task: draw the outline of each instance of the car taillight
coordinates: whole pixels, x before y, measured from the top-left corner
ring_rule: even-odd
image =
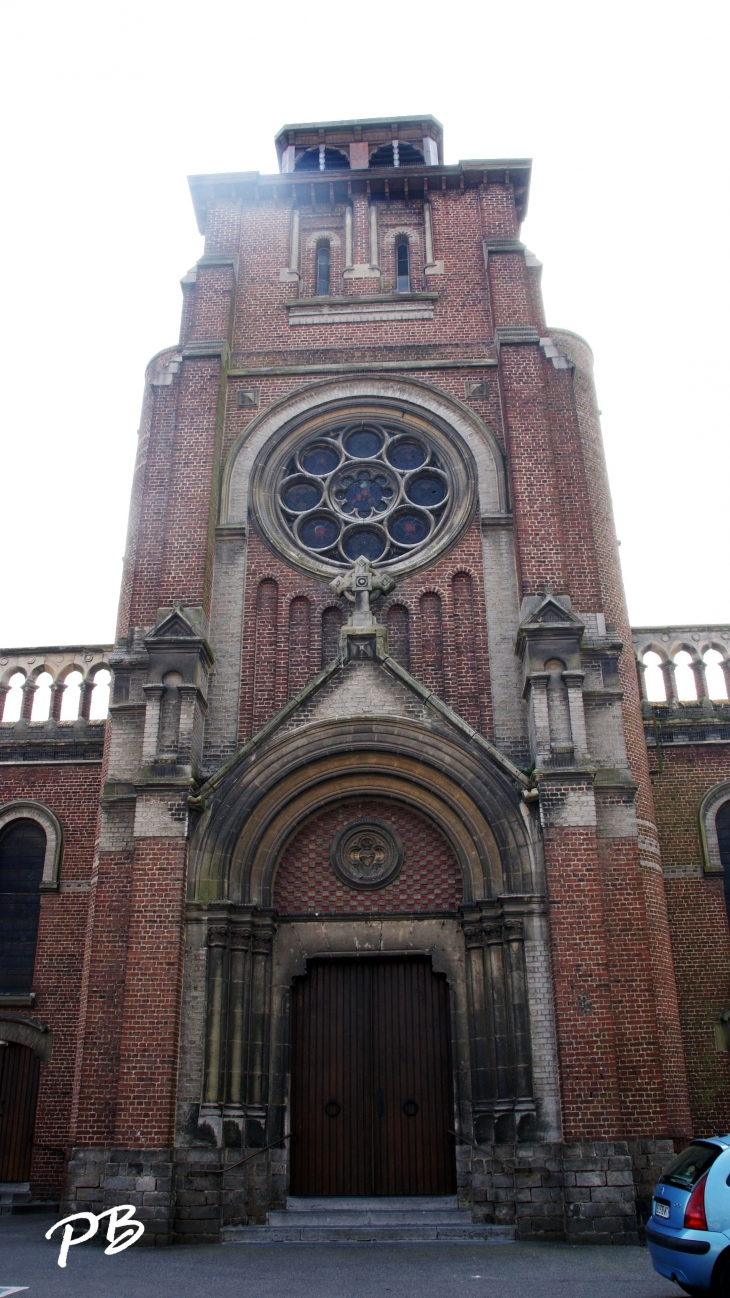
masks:
[[[684,1217],[684,1229],[708,1230],[704,1202],[707,1173],[705,1173],[695,1186],[686,1205]]]

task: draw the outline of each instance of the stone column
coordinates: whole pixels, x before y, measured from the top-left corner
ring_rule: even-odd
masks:
[[[527,677],[526,690],[529,708],[529,725],[531,746],[536,765],[541,766],[549,759],[551,751],[550,726],[548,709],[547,690],[550,679],[550,672],[530,672]]]
[[[370,237],[369,254],[370,268],[379,271],[378,225],[377,214],[377,207],[375,203],[371,201],[369,207],[369,233]]]
[[[208,966],[208,1002],[205,1075],[203,1099],[204,1104],[220,1104],[223,1098],[223,1081],[222,1076],[225,1046],[225,1026],[224,1019],[227,996],[226,981],[229,934],[228,925],[215,925],[210,927],[208,934],[209,955]]]
[[[7,696],[10,690],[10,686],[7,684],[2,684],[0,687],[0,721],[2,721],[4,717],[5,703]]]
[[[568,704],[571,730],[575,758],[579,761],[588,761],[588,748],[582,690],[584,677],[583,671],[564,671],[561,676],[567,691]]]
[[[248,1044],[248,1030],[250,1014],[251,979],[250,973],[251,927],[247,926],[234,926],[231,931],[230,948],[229,1026],[228,1031],[228,1071],[226,1105],[227,1116],[244,1117],[245,1089],[244,1062]]]
[[[353,264],[353,216],[352,205],[348,202],[345,209],[345,265],[344,269],[350,269]]]
[[[430,266],[434,265],[433,235],[432,216],[432,207],[430,202],[424,202],[424,227],[425,249],[425,262],[426,266]]]
[[[164,692],[164,686],[160,684],[144,684],[143,688],[146,698],[146,706],[142,753],[142,765],[147,766],[153,763],[157,754],[162,696]]]
[[[248,1059],[248,1097],[246,1105],[247,1127],[247,1145],[265,1144],[268,1090],[268,1058],[270,1003],[271,958],[274,930],[273,920],[263,916],[252,932],[251,983],[251,999]]]
[[[522,918],[510,918],[505,921],[503,928],[504,951],[507,975],[507,989],[511,1030],[512,1054],[512,1094],[517,1098],[531,1097],[533,1091],[524,948],[524,924]]]
[[[494,1063],[494,1075],[496,1098],[505,1099],[511,1097],[510,1074],[510,1045],[505,988],[504,954],[502,943],[502,922],[486,923],[484,929],[485,949],[485,968],[488,990],[488,998],[491,1005]]]
[[[463,924],[466,953],[466,983],[470,1025],[470,1032],[472,1087],[472,1101],[474,1117],[474,1139],[479,1140],[482,1133],[479,1129],[479,1118],[493,1097],[489,1054],[493,1044],[493,1037],[489,1030],[485,991],[484,946],[484,936],[481,923],[473,917],[466,917]]]
[[[194,684],[182,684],[178,687],[181,701],[178,739],[177,744],[178,762],[184,764],[190,763],[194,745],[196,712],[199,696],[198,686]]]
[[[299,269],[300,229],[300,214],[298,206],[293,205],[291,211],[290,236],[290,248],[289,269],[291,273],[298,275]]]

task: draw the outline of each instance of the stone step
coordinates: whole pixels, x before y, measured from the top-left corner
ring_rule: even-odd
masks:
[[[514,1242],[514,1227],[470,1224],[461,1225],[442,1224],[424,1225],[316,1226],[302,1226],[296,1227],[272,1226],[229,1227],[222,1231],[222,1243],[228,1245],[257,1245],[291,1243],[341,1243],[371,1243],[480,1242],[505,1243]]]
[[[314,1212],[319,1211],[328,1212],[346,1210],[371,1211],[410,1210],[414,1209],[425,1210],[458,1210],[457,1195],[420,1195],[411,1196],[289,1196],[287,1200],[287,1210]]]
[[[414,1225],[462,1225],[465,1219],[470,1223],[472,1216],[457,1209],[391,1209],[363,1210],[347,1209],[335,1211],[299,1211],[288,1208],[284,1211],[272,1211],[268,1213],[268,1225],[279,1227],[321,1226]]]

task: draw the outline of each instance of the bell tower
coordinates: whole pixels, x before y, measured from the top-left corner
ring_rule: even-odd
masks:
[[[632,1240],[657,1167],[691,1127],[667,913],[640,704],[587,343],[544,322],[539,262],[519,237],[531,183],[529,160],[487,158],[446,163],[441,124],[430,116],[285,125],[275,138],[280,171],[191,176],[192,201],[206,251],[184,277],[180,341],[152,358],[147,373],[113,666],[114,678],[84,974],[67,1196],[71,1211],[88,1207],[90,1176],[100,1203],[130,1202],[129,1177],[136,1178],[148,1239],[206,1238],[263,1224],[297,1186],[312,1194],[454,1194],[478,1237],[499,1226],[529,1238]],[[569,1182],[576,1145],[593,1182],[580,1196]],[[494,1184],[517,1159],[534,1173],[528,1186]],[[349,1022],[368,1024],[368,1054]],[[307,1070],[308,1050],[318,1058],[316,1086]]]

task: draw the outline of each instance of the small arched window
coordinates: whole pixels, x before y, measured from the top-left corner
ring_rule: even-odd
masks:
[[[25,683],[25,676],[17,671],[10,679],[8,683],[8,692],[6,696],[2,719],[3,723],[14,723],[20,719],[23,700],[23,687]]]
[[[36,679],[36,688],[33,699],[31,722],[40,722],[48,719],[50,710],[52,677],[50,673],[42,672]]]
[[[726,801],[719,809],[716,816],[716,830],[721,862],[724,874],[724,887],[725,901],[729,922],[730,920],[730,801]]]
[[[330,247],[329,243],[323,243],[317,248],[316,259],[316,289],[315,291],[317,296],[328,296],[330,291]]]
[[[46,833],[40,824],[30,819],[17,819],[10,822],[0,833],[0,992],[22,994],[30,992],[32,986],[40,906],[40,887],[47,845]]]
[[[649,702],[666,702],[666,688],[659,655],[651,650],[643,654],[644,677],[646,696]]]
[[[697,701],[697,691],[695,679],[692,669],[692,656],[685,650],[680,650],[674,657],[677,694],[680,701]]]
[[[396,292],[410,292],[410,267],[409,246],[407,240],[401,239],[396,245]]]
[[[710,649],[702,656],[706,669],[707,692],[710,700],[724,700],[728,698],[728,692],[722,665],[724,656],[715,649]]]
[[[102,669],[95,673],[89,716],[89,720],[102,720],[108,715],[111,674],[107,669]]]

